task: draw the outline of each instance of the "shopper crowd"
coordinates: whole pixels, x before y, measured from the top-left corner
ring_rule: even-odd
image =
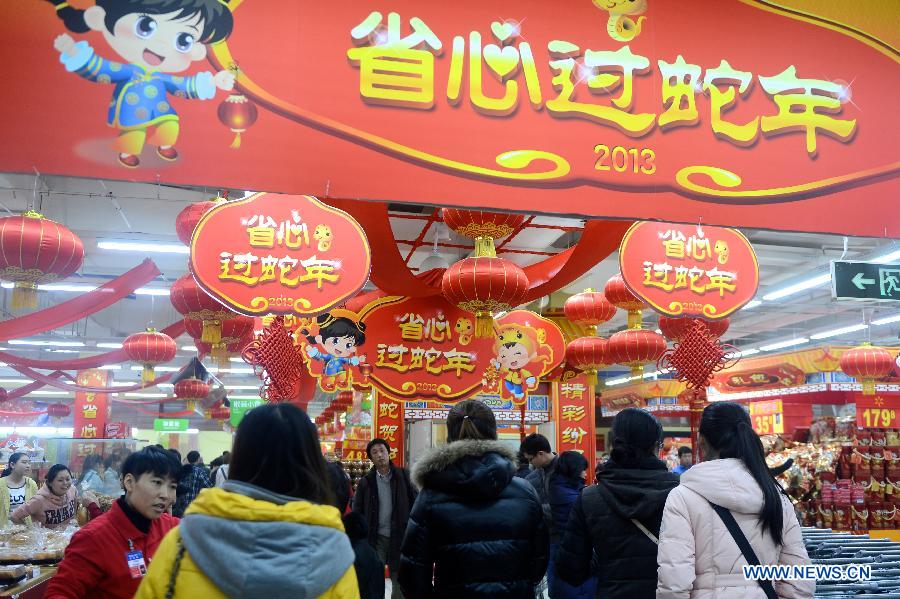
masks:
[[[389,573],[393,598],[507,597],[612,598],[813,597],[813,581],[747,581],[741,573],[743,564],[810,564],[792,506],[766,466],[763,449],[743,406],[724,401],[705,408],[700,424],[700,452],[705,461],[692,466],[691,448],[679,448],[679,467],[671,473],[659,458],[663,428],[652,414],[629,407],[614,417],[610,457],[598,467],[595,483],[586,487],[588,460],[578,452],[554,453],[548,440],[538,433],[527,436],[517,452],[499,440],[493,411],[474,399],[453,406],[447,420],[447,444],[418,455],[411,472],[393,463],[389,442],[375,438],[366,449],[373,466],[354,492],[341,466],[324,460],[315,428],[304,411],[290,404],[265,405],[249,411],[237,429],[232,450],[215,459],[208,472],[199,453],[191,450],[182,462],[179,452],[154,445],[129,455],[87,456],[76,479],[65,464],[52,465],[40,485],[32,481],[29,455],[12,453],[0,480],[0,525],[38,523],[49,528],[67,527],[81,507],[90,521],[75,533],[45,595],[49,599],[303,597],[383,599]],[[97,505],[100,494],[113,497],[105,513]]]

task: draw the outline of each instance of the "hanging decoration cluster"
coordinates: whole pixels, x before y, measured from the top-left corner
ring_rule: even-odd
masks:
[[[529,288],[529,281],[523,269],[511,261],[497,257],[494,240],[511,234],[524,223],[524,216],[479,211],[443,209],[445,224],[457,233],[475,241],[474,256],[463,259],[452,265],[444,272],[441,283],[442,293],[447,300],[462,309],[475,314],[475,336],[481,338],[493,337],[494,323],[494,313],[509,311],[522,303]]]
[[[597,372],[610,364],[608,352],[608,340],[596,336],[598,326],[614,318],[617,308],[605,298],[604,294],[588,288],[584,292],[573,295],[565,303],[563,308],[566,318],[574,323],[587,328],[588,336],[578,338],[569,343],[566,349],[566,362],[573,367],[588,374],[591,383],[597,384]]]

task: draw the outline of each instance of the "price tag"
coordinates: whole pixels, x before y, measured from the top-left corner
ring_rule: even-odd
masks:
[[[751,423],[754,431],[759,435],[780,434],[784,434],[783,406],[781,400],[772,400],[751,403],[749,407],[750,411]]]
[[[900,397],[896,394],[878,394],[874,395],[863,395],[857,396],[856,403],[857,426],[870,429],[881,429],[900,428]]]

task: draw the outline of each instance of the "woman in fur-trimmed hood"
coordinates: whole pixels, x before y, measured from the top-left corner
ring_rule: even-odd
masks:
[[[548,563],[549,538],[541,506],[531,485],[522,479],[514,477],[516,466],[515,451],[497,441],[496,422],[492,411],[479,401],[464,401],[454,407],[447,418],[448,444],[431,450],[422,456],[412,469],[412,480],[421,490],[412,510],[401,552],[399,581],[405,596],[420,599],[459,597],[470,599],[485,597],[532,598],[534,585],[542,579]]]

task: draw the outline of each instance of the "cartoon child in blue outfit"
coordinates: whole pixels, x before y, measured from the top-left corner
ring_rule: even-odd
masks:
[[[99,32],[123,62],[115,62],[98,56],[86,40],[77,42],[68,34],[60,34],[53,43],[66,70],[94,82],[115,85],[108,112],[108,124],[121,131],[115,143],[119,163],[130,168],[138,167],[145,142],[155,145],[157,154],[164,160],[173,161],[179,157],[175,147],[179,132],[179,117],[172,106],[170,95],[180,98],[207,100],[214,98],[217,89],[228,91],[234,86],[234,75],[228,71],[213,73],[205,71],[192,76],[174,75],[186,71],[191,64],[206,58],[206,45],[226,39],[233,29],[233,16],[224,0],[96,0],[96,5],[84,10],[75,9],[63,0],[49,0],[68,29],[79,34],[92,30]]]
[[[310,359],[323,362],[320,384],[321,389],[329,392],[339,389],[349,389],[351,381],[350,374],[350,367],[365,363],[366,355],[355,356],[357,348],[365,343],[365,324],[358,322],[351,318],[352,312],[341,310],[336,310],[319,316],[315,319],[319,329],[317,335],[310,335],[308,331],[302,331],[309,343],[306,347],[306,353]]]

